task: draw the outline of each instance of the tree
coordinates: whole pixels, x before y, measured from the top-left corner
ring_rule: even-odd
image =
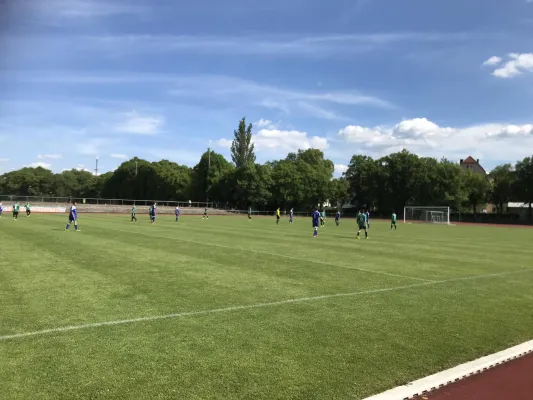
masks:
[[[241,208],[245,208],[249,206],[263,206],[267,204],[272,195],[270,189],[272,185],[271,171],[271,167],[267,165],[253,164],[248,164],[236,169],[233,173],[233,183],[232,187],[234,188],[233,197],[234,204]]]
[[[528,214],[529,223],[533,222],[532,208],[533,198],[533,157],[527,157],[520,161],[516,165],[516,187],[515,192],[519,200],[525,203],[529,203]]]
[[[252,126],[251,122],[246,128],[246,119],[243,117],[239,124],[238,129],[234,131],[234,139],[231,146],[231,154],[233,162],[237,168],[247,165],[255,164],[254,144],[252,142]]]
[[[467,194],[467,202],[470,206],[474,214],[476,214],[477,206],[485,203],[488,199],[489,194],[490,190],[490,183],[484,175],[468,170],[465,173],[465,178],[464,182],[465,186],[465,190]]]
[[[370,156],[354,155],[351,160],[345,175],[346,180],[348,183],[352,202],[358,207],[366,206],[371,207],[379,202],[378,185],[380,185],[381,189],[385,190],[384,168],[382,168],[382,164],[374,160]]]
[[[504,203],[505,204],[512,200],[516,179],[516,174],[511,164],[505,164],[496,167],[491,171],[489,175],[492,182],[490,194],[490,201],[496,205],[498,214],[502,215]]]
[[[338,207],[342,208],[342,207],[350,198],[350,189],[349,182],[343,177],[335,179],[330,181],[330,204],[334,207]]]
[[[223,192],[225,188],[221,183],[224,177],[234,169],[233,165],[226,160],[222,155],[210,150],[210,153],[206,152],[202,155],[198,164],[193,168],[192,172],[191,195],[194,200],[203,200],[207,198],[222,201],[228,200]]]

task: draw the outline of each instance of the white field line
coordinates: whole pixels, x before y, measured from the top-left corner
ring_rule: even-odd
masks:
[[[422,278],[391,273],[383,271],[367,269],[358,267],[353,267],[329,263],[316,260],[304,259],[287,255],[262,251],[260,250],[241,248],[214,243],[193,240],[180,238],[157,235],[154,235],[150,233],[131,231],[105,227],[103,229],[127,233],[132,234],[132,233],[147,236],[179,241],[189,243],[229,249],[238,251],[249,252],[282,258],[328,266],[333,267],[355,270],[362,272],[394,277],[398,278],[409,279],[425,282],[438,282],[435,280]]]
[[[522,269],[524,270],[510,271],[500,273],[449,279],[445,280],[430,282],[425,282],[408,285],[346,293],[341,293],[309,297],[290,299],[271,302],[234,306],[223,308],[175,313],[171,314],[154,316],[148,316],[130,319],[108,321],[77,325],[66,326],[47,329],[0,336],[0,341],[4,341],[34,336],[38,336],[55,333],[60,333],[68,331],[82,330],[107,326],[112,326],[142,322],[149,322],[158,320],[179,318],[221,313],[252,309],[269,307],[323,300],[345,297],[350,297],[384,293],[414,288],[434,285],[465,280],[473,280],[477,279],[529,272],[533,271],[533,269]]]
[[[521,344],[491,355],[485,356],[424,378],[373,396],[369,397],[363,400],[401,400],[413,398],[413,397],[439,388],[454,382],[485,371],[501,364],[533,352],[533,340]]]

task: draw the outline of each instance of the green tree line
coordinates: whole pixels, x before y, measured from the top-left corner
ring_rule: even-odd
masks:
[[[272,209],[278,207],[306,210],[328,201],[333,206],[348,203],[387,214],[394,210],[400,213],[405,205],[450,206],[453,210],[475,212],[482,204],[493,203],[500,214],[505,212],[504,205],[511,201],[533,203],[533,157],[527,157],[513,165],[509,164],[497,166],[486,176],[462,169],[458,163],[443,159],[420,157],[405,150],[376,159],[363,155],[354,155],[345,174],[339,178],[333,179],[334,165],[319,149],[308,149],[290,153],[283,159],[256,164],[251,126],[243,118],[235,131],[231,150],[232,162],[212,150],[207,150],[193,168],[165,160],[154,162],[134,158],[123,163],[114,171],[98,176],[85,171],[71,170],[56,174],[44,168],[25,168],[0,175],[0,193],[7,195],[129,199],[139,200],[196,201],[208,201],[236,208]]]

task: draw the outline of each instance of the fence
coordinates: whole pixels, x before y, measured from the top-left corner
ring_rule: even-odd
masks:
[[[156,201],[158,205],[172,207],[178,206],[181,208],[185,207],[204,208],[224,208],[223,205],[216,202],[204,202],[182,201],[170,201],[147,200],[117,199],[84,198],[62,197],[39,196],[0,195],[0,201],[9,204],[16,202],[23,203],[37,204],[41,203],[52,204],[64,204],[71,203],[74,199],[78,204],[97,205],[121,205],[130,206],[134,205],[141,206],[148,206],[152,204]]]

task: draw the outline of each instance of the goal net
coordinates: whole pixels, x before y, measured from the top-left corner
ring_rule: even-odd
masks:
[[[409,206],[404,208],[404,223],[411,222],[420,222],[442,224],[450,224],[450,211],[449,207],[425,207]]]

